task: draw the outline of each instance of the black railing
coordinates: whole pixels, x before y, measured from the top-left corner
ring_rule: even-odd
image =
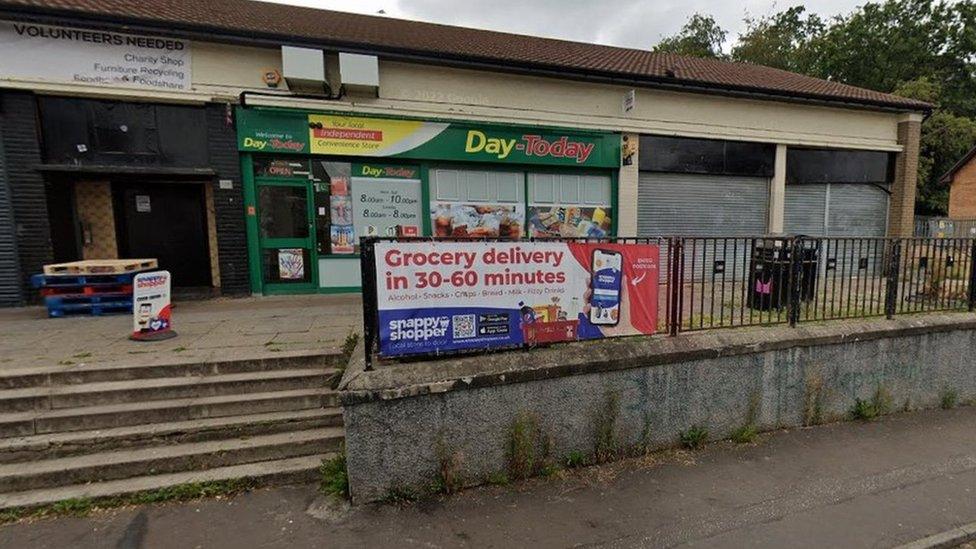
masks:
[[[973,311],[976,306],[976,238],[830,238],[764,237],[708,237],[614,238],[594,240],[602,242],[658,244],[661,250],[658,333],[669,335],[711,329],[827,321],[941,311]],[[427,238],[364,239],[361,248],[364,313],[364,338],[367,350],[367,368],[370,364],[378,339],[374,246],[377,241],[454,241],[471,239]],[[585,241],[571,238],[550,240]]]

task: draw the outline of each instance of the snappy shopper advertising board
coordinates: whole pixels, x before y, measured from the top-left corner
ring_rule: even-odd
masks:
[[[657,323],[659,248],[655,245],[542,241],[532,242],[380,242],[374,244],[380,348],[380,355],[392,356],[469,349],[491,348],[655,333]]]

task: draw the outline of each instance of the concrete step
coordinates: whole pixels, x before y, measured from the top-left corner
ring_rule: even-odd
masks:
[[[105,429],[46,434],[0,439],[0,463],[29,462],[111,450],[131,449],[248,436],[256,436],[284,432],[342,426],[342,417],[340,408],[314,409],[189,420],[118,427]]]
[[[19,463],[0,464],[0,492],[6,493],[51,488],[61,486],[124,479],[133,477],[199,470],[328,453],[339,449],[343,440],[343,430],[339,428],[324,428],[243,438],[189,443],[132,450],[113,451],[37,461],[29,464]]]
[[[326,386],[335,371],[315,368],[181,377],[131,380],[78,384],[49,387],[33,387],[0,391],[0,413],[35,410],[47,410],[112,404],[213,396],[259,392],[294,390]]]
[[[69,365],[58,365],[0,371],[0,390],[36,387],[50,387],[63,385],[175,377],[215,375],[290,369],[335,368],[343,357],[338,350],[323,352],[295,351],[283,351],[256,358],[215,360],[201,360],[188,357],[183,359],[175,358],[155,364],[97,363],[81,363]]]
[[[221,467],[200,471],[193,471],[136,477],[89,484],[75,484],[58,487],[0,494],[0,510],[18,507],[36,507],[69,499],[114,497],[190,483],[197,483],[246,478],[252,480],[255,486],[314,482],[319,477],[319,467],[323,461],[330,458],[335,454],[324,453],[306,456]]]
[[[196,398],[189,398],[91,406],[51,410],[0,414],[0,437],[25,436],[39,434],[102,429],[126,426],[253,414],[334,407],[338,405],[337,393],[325,387],[299,390],[238,394]]]

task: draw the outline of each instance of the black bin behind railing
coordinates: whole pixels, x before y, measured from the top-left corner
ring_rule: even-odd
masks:
[[[659,333],[676,334],[707,329],[784,324],[885,316],[938,311],[973,311],[976,304],[976,238],[859,238],[765,237],[690,237],[602,239],[609,242],[658,243],[661,247],[661,271],[659,291]],[[369,362],[378,337],[373,239],[364,239],[361,246],[365,342]]]

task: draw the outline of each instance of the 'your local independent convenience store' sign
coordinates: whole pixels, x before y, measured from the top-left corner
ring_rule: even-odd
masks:
[[[189,90],[191,86],[191,58],[189,42],[177,39],[67,27],[0,21],[0,79],[7,78],[115,86],[144,87],[170,91]]]
[[[437,160],[520,163],[612,168],[620,166],[619,135],[589,133],[464,123],[454,123],[260,110],[256,109],[239,109],[238,114],[238,137],[240,151],[260,152],[407,158]]]

